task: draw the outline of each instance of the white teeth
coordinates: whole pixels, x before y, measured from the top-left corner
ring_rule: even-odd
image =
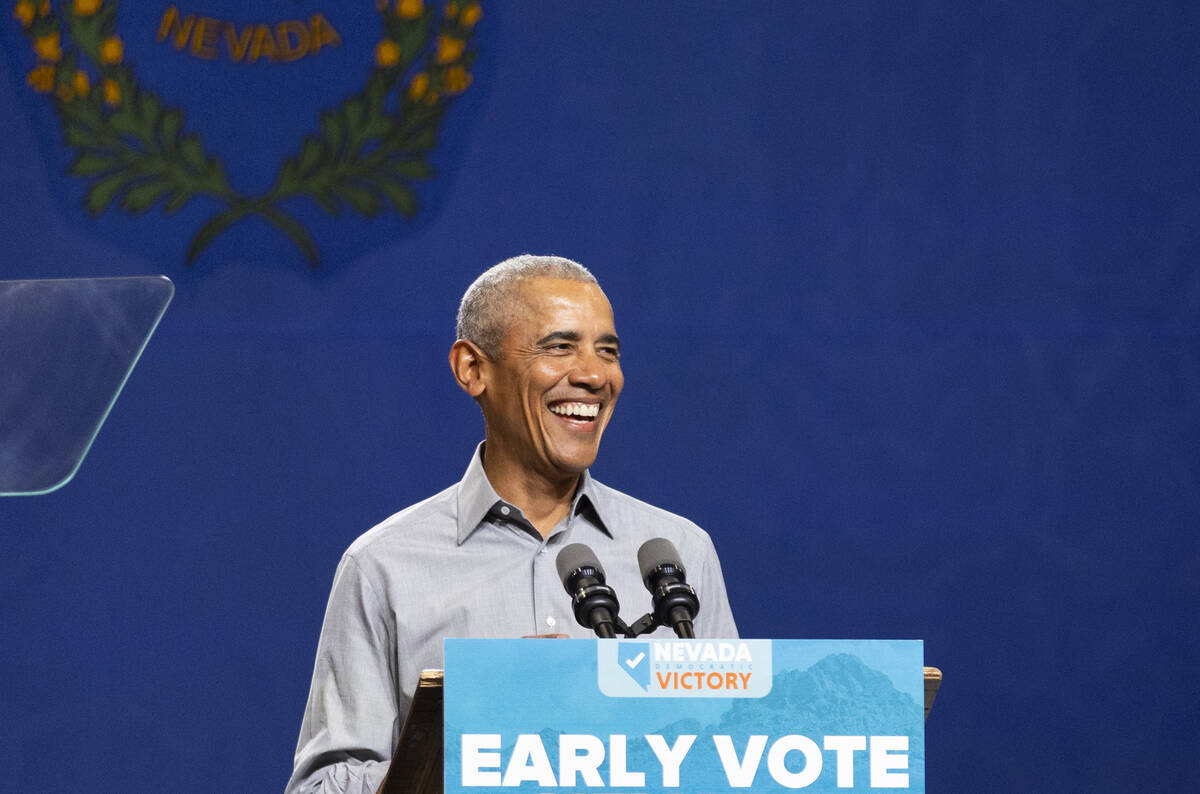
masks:
[[[595,418],[598,414],[599,408],[599,404],[594,404],[575,402],[564,402],[550,406],[550,410],[557,414],[565,416],[577,416],[583,418]]]

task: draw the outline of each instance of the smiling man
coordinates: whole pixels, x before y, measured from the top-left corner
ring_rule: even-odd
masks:
[[[481,406],[486,430],[462,480],[444,491],[387,519],[354,542],[340,562],[326,612],[289,792],[375,792],[382,781],[422,668],[441,667],[444,637],[507,637],[544,634],[595,636],[576,622],[554,565],[557,551],[570,543],[586,543],[596,553],[622,603],[622,616],[629,623],[652,608],[638,569],[637,550],[647,539],[664,538],[676,545],[702,606],[693,626],[698,637],[737,637],[719,565],[709,536],[692,522],[602,485],[588,474],[624,383],[612,309],[592,274],[576,262],[558,257],[525,255],[504,261],[482,274],[464,293],[449,364],[459,386]]]

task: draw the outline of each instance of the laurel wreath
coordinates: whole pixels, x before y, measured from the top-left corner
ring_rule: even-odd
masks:
[[[481,11],[478,3],[447,2],[439,13],[418,0],[378,3],[384,33],[374,53],[374,64],[362,90],[319,114],[319,133],[305,136],[297,152],[283,160],[270,190],[259,196],[244,195],[231,185],[221,161],[207,152],[199,135],[186,129],[185,112],[169,105],[139,83],[124,56],[124,45],[116,31],[117,0],[75,0],[57,13],[48,1],[18,0],[14,11],[32,44],[38,63],[27,76],[28,85],[51,99],[60,118],[66,144],[76,152],[68,173],[90,182],[83,203],[90,214],[98,216],[114,206],[136,217],[161,204],[167,215],[178,211],[199,195],[217,199],[226,207],[199,227],[186,252],[189,266],[224,231],[241,219],[256,214],[286,234],[314,268],[319,265],[319,250],[304,226],[280,208],[280,203],[299,196],[310,199],[334,216],[346,207],[370,217],[388,208],[407,218],[419,209],[412,182],[434,175],[428,159],[447,108],[472,83],[470,68],[478,54],[469,44]]]

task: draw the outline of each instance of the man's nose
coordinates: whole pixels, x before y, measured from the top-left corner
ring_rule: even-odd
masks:
[[[577,358],[569,374],[569,380],[571,384],[592,390],[602,388],[608,380],[607,364],[600,356],[593,352],[582,352]]]

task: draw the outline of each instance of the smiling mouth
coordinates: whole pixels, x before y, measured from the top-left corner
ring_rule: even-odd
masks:
[[[572,401],[561,401],[548,406],[551,412],[575,425],[582,427],[589,427],[594,424],[599,413],[600,405],[596,403],[588,403]]]

